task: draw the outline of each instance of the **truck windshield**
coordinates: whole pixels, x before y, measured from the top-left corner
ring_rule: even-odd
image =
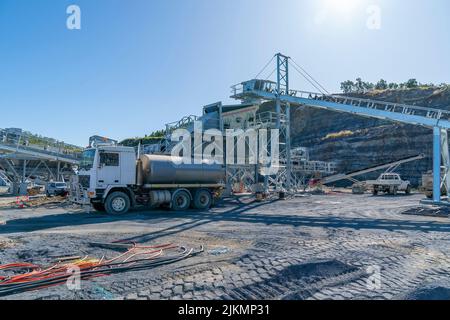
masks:
[[[83,152],[81,161],[80,162],[80,169],[89,170],[93,167],[94,160],[95,154],[96,149],[88,149]]]

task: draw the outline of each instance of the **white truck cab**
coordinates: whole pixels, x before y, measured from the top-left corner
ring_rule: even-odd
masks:
[[[85,201],[98,197],[97,193],[103,194],[108,189],[115,187],[125,187],[136,184],[136,156],[134,148],[121,146],[101,145],[95,148],[88,148],[83,152],[77,177],[79,183],[86,193]]]
[[[97,162],[96,179],[97,179],[96,184],[97,188],[104,188],[108,186],[121,185],[134,185],[136,182],[135,166],[136,168],[136,157],[134,148],[128,147],[108,147],[104,146],[97,149],[98,156],[96,158]]]

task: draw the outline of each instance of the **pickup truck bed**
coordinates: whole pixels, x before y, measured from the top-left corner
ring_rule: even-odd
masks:
[[[376,195],[380,192],[396,195],[398,191],[403,191],[408,195],[411,191],[410,181],[403,181],[398,174],[392,173],[385,173],[380,176],[377,180],[372,180],[366,181],[366,186],[372,186],[373,194]]]

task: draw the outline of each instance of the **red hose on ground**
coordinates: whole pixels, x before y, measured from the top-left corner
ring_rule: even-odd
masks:
[[[88,259],[87,256],[81,259],[75,260],[71,263],[63,263],[59,262],[47,268],[42,268],[37,265],[29,263],[15,263],[0,265],[0,270],[25,269],[30,269],[31,271],[16,275],[8,276],[0,276],[0,296],[6,294],[3,292],[12,292],[16,288],[23,291],[40,289],[58,285],[65,282],[72,274],[71,270],[75,265],[79,270],[80,279],[89,279],[108,275],[115,268],[121,269],[134,268],[141,268],[147,261],[147,265],[153,260],[157,262],[159,257],[163,256],[165,250],[169,250],[179,248],[183,248],[172,244],[167,244],[147,246],[143,246],[130,242],[134,245],[126,251],[107,261],[104,256],[100,259]],[[192,253],[193,249],[189,251],[184,248],[184,253],[174,257],[160,258],[162,264],[172,260],[175,261],[188,256]],[[136,258],[139,256],[146,256],[141,258]],[[105,268],[103,272],[101,268]]]

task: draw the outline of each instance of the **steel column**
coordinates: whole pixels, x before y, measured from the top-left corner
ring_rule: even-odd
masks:
[[[443,172],[442,181],[443,179],[442,184],[444,185],[447,197],[448,199],[450,196],[450,157],[448,139],[448,133],[446,129],[441,129],[441,146],[442,164]]]
[[[57,181],[61,181],[60,171],[60,167],[61,163],[59,160],[57,163]]]
[[[27,160],[23,160],[23,167],[22,178],[21,182],[24,183],[26,180],[26,172]]]
[[[288,102],[286,105],[286,122],[285,127],[286,125],[285,131],[286,137],[285,141],[286,145],[285,144],[286,156],[286,187],[289,191],[292,187],[292,167],[291,154],[290,127],[290,105]]]
[[[277,78],[276,107],[276,112],[277,116],[276,123],[276,127],[279,131],[279,141],[280,145],[279,152],[279,164],[280,162],[279,170],[274,179],[267,179],[273,182],[276,191],[291,191],[292,181],[290,154],[291,153],[290,146],[290,107],[289,103],[282,103],[281,96],[289,94],[289,57],[288,57],[279,53],[276,55],[277,65]]]
[[[441,199],[441,129],[438,127],[434,127],[433,130],[433,202],[439,203]]]

